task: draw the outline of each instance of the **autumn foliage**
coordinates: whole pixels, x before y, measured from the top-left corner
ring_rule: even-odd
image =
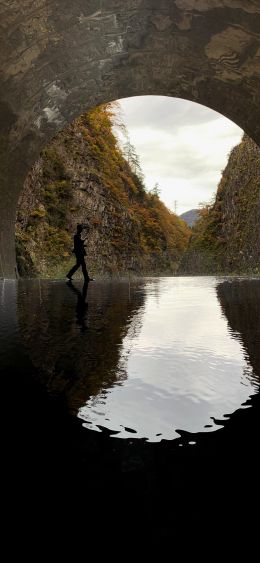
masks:
[[[51,144],[42,151],[39,161],[35,165],[26,181],[19,205],[16,232],[18,263],[22,274],[51,275],[62,275],[71,261],[71,244],[72,234],[78,222],[88,221],[89,260],[96,273],[113,275],[123,273],[130,270],[137,273],[176,273],[179,262],[188,242],[190,231],[186,224],[167,208],[161,201],[157,192],[147,192],[138,158],[133,147],[128,142],[126,147],[121,147],[113,131],[114,124],[124,128],[118,112],[118,107],[115,103],[100,106],[82,115],[71,125],[54,139]]]

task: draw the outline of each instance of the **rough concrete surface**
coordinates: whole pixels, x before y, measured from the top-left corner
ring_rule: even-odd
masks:
[[[18,196],[29,169],[48,140],[81,113],[98,104],[125,97],[150,94],[178,97],[198,102],[223,114],[243,128],[256,142],[260,143],[260,4],[258,0],[150,0],[14,0],[0,0],[0,277],[15,277],[14,223]]]

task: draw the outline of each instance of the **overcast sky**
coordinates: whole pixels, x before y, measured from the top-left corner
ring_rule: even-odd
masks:
[[[160,196],[167,206],[174,211],[175,207],[174,202],[177,201],[177,213],[179,214],[197,207],[199,203],[209,201],[216,191],[221,175],[221,171],[225,168],[230,150],[241,140],[243,131],[232,122],[221,115],[205,107],[195,103],[180,99],[157,96],[144,96],[124,99],[120,100],[123,118],[128,130],[130,139],[140,157],[141,164],[145,177],[145,184],[149,190],[158,182],[161,192]]]

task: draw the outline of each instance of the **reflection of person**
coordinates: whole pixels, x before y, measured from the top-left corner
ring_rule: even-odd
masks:
[[[79,267],[81,266],[85,282],[92,281],[88,274],[85,262],[86,253],[84,244],[85,240],[81,238],[81,234],[84,228],[82,224],[77,224],[77,231],[74,236],[74,247],[73,251],[76,257],[76,263],[68,273],[66,276],[70,281],[72,279],[72,275],[76,272]]]
[[[88,282],[84,282],[83,287],[81,292],[77,287],[76,288],[73,284],[71,279],[67,285],[77,296],[77,301],[76,310],[77,324],[81,326],[81,330],[84,331],[87,329],[85,322],[86,320],[86,316],[88,308],[88,304],[86,301],[87,294],[88,288]]]

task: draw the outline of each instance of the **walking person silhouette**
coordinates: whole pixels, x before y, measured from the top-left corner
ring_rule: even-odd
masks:
[[[73,251],[76,257],[76,263],[67,274],[66,277],[71,280],[74,273],[81,267],[85,282],[93,281],[93,279],[89,277],[85,262],[86,251],[85,250],[85,243],[84,245],[85,239],[81,239],[81,233],[85,227],[81,224],[77,224],[77,231],[74,236],[74,247]]]

